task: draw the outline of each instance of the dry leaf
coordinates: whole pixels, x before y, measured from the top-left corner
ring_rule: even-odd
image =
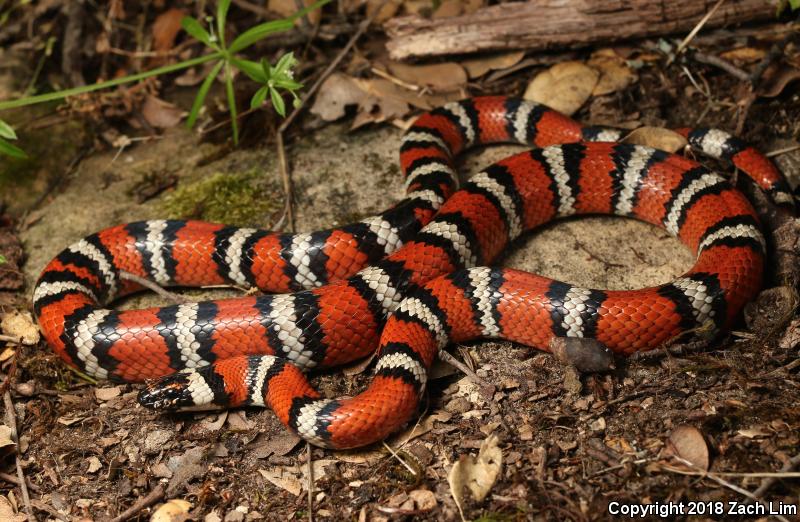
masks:
[[[97,400],[102,401],[108,401],[121,395],[121,387],[115,386],[116,387],[99,388],[95,388],[94,393]]]
[[[181,20],[185,15],[184,11],[176,8],[172,8],[160,14],[155,20],[152,25],[153,43],[153,49],[158,52],[162,52],[170,50],[174,45],[175,38],[181,29]]]
[[[462,455],[459,461],[455,463],[448,475],[448,481],[452,495],[460,512],[463,505],[463,491],[466,486],[476,501],[481,502],[485,498],[496,481],[502,469],[502,452],[498,446],[498,439],[496,435],[491,435],[482,442],[477,458],[470,455]]]
[[[374,23],[381,24],[394,16],[403,2],[403,0],[389,0],[382,8],[380,12],[373,19]],[[375,11],[380,7],[384,0],[368,0],[367,3],[366,13],[368,18],[372,16]]]
[[[388,66],[389,72],[397,78],[407,83],[418,86],[427,87],[435,91],[451,91],[466,87],[467,73],[459,64],[448,62],[425,65],[408,65],[398,62],[390,62]]]
[[[277,13],[284,17],[288,17],[294,14],[298,11],[297,3],[293,0],[269,0],[267,4],[267,9]],[[321,9],[316,9],[308,13],[308,18],[311,24],[317,24],[321,18]],[[313,4],[316,0],[304,0],[304,5],[307,7]],[[301,24],[303,20],[299,19],[294,24]]]
[[[755,426],[757,427],[746,429],[737,430],[737,434],[743,437],[752,439],[755,438],[767,437],[770,436],[770,432],[765,432],[761,427]]]
[[[287,491],[295,496],[299,496],[302,491],[302,484],[299,479],[299,475],[281,467],[274,467],[267,469],[258,469],[259,473],[268,481],[274,485]]]
[[[686,138],[674,131],[665,128],[644,126],[634,130],[625,137],[622,142],[638,145],[643,145],[673,153],[684,149],[688,143]]]
[[[304,465],[299,472],[296,467],[275,466],[265,469],[259,469],[259,473],[268,481],[274,485],[283,489],[291,493],[296,496],[299,496],[308,481],[306,474],[308,467]],[[326,468],[331,465],[336,463],[338,460],[330,459],[323,459],[312,462],[314,483],[326,476]]]
[[[388,80],[379,79],[358,79],[357,82],[365,91],[382,100],[389,99],[411,105],[420,109],[426,110],[430,110],[445,104],[451,101],[455,101],[463,98],[463,94],[459,91],[455,91],[446,93],[430,94],[423,94],[405,89]]]
[[[102,468],[102,464],[97,456],[89,457],[88,462],[89,464],[87,470],[88,473],[95,473]]]
[[[192,506],[190,502],[180,499],[172,499],[158,507],[150,518],[150,522],[176,522],[186,520],[188,513]]]
[[[766,55],[766,51],[762,49],[758,49],[750,47],[742,47],[740,48],[734,49],[720,53],[720,58],[741,64],[754,63],[761,60]]]
[[[0,425],[0,454],[6,454],[12,451],[15,444],[11,437],[12,433],[11,428],[5,425]]]
[[[8,499],[4,496],[0,496],[0,520],[7,522],[26,522],[28,519],[26,515],[19,513],[15,513],[14,507]]]
[[[302,439],[293,433],[287,430],[284,434],[277,436],[269,436],[263,435],[259,436],[259,441],[252,444],[253,455],[257,458],[267,458],[272,455],[282,456],[288,454]]]
[[[432,18],[437,19],[463,15],[464,14],[469,14],[474,12],[484,5],[484,0],[442,0],[440,3],[438,8],[432,13]]]
[[[178,125],[185,114],[185,112],[176,106],[154,96],[147,96],[141,111],[144,118],[151,126],[159,128],[170,128]]]
[[[414,490],[408,493],[409,498],[414,501],[417,510],[424,511],[428,511],[433,509],[436,507],[437,503],[434,493],[432,491],[419,489],[418,490]]]
[[[772,98],[781,94],[788,84],[800,78],[800,69],[791,66],[785,65],[765,79],[764,85],[759,90],[759,95],[768,98]]]
[[[482,58],[472,59],[461,62],[461,64],[467,72],[470,79],[477,78],[492,70],[499,70],[508,68],[518,64],[525,54],[524,51],[517,51],[489,56]]]
[[[639,79],[632,69],[628,66],[627,61],[620,56],[612,49],[601,49],[592,54],[588,62],[589,66],[597,70],[600,74],[598,81],[593,90],[592,95],[597,96],[610,94],[624,89]]]
[[[38,327],[34,322],[29,312],[11,311],[3,316],[2,321],[0,321],[0,329],[5,334],[12,337],[20,339],[25,345],[35,345],[40,340],[40,333]]]
[[[701,432],[695,427],[687,425],[682,425],[674,429],[670,435],[667,444],[667,454],[671,454],[679,457],[689,462],[694,466],[704,471],[708,470],[710,464],[708,447],[705,439]]]
[[[325,121],[334,121],[344,116],[347,105],[358,105],[364,100],[365,94],[352,77],[346,75],[341,73],[334,73],[323,82],[316,97],[313,105],[310,109],[311,113],[315,114]]]
[[[571,115],[579,109],[591,95],[598,82],[600,73],[596,70],[578,61],[570,61],[557,64],[537,75],[528,86],[524,95],[524,99],[541,103],[567,115]]]

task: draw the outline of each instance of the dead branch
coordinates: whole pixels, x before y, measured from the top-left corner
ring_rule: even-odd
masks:
[[[403,59],[415,56],[427,56],[515,49],[537,50],[575,48],[597,43],[605,43],[628,39],[685,32],[691,30],[710,10],[715,2],[690,0],[674,0],[670,2],[654,2],[647,0],[585,0],[581,2],[564,2],[560,0],[542,0],[534,2],[513,2],[487,7],[463,16],[439,19],[428,19],[417,16],[394,18],[384,25],[390,39],[387,46],[393,59]],[[725,2],[708,21],[705,27],[713,27],[774,18],[774,7],[762,0],[741,0],[736,2]]]

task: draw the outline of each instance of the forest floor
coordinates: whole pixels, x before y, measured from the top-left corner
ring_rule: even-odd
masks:
[[[446,363],[437,364],[415,425],[383,444],[352,451],[310,450],[286,430],[271,411],[257,409],[205,414],[155,414],[136,405],[137,384],[96,384],[69,370],[40,340],[34,347],[9,343],[0,353],[2,376],[16,415],[19,443],[7,447],[0,471],[0,513],[26,520],[26,503],[40,520],[109,520],[147,499],[132,519],[147,520],[161,503],[177,498],[178,520],[303,520],[311,514],[318,520],[461,520],[449,477],[454,464],[476,454],[502,454],[500,469],[479,459],[476,473],[493,484],[483,501],[463,494],[463,518],[475,520],[600,520],[609,518],[609,503],[696,502],[781,502],[798,506],[800,478],[791,472],[800,450],[800,325],[793,302],[764,299],[734,331],[700,350],[690,345],[658,349],[618,364],[608,373],[583,375],[547,353],[506,342],[477,342],[450,348],[483,382],[477,383]],[[28,310],[32,286],[43,266],[65,246],[99,229],[133,220],[189,217],[266,227],[278,221],[285,203],[270,120],[243,119],[243,146],[234,149],[225,135],[225,115],[211,114],[224,127],[201,136],[178,125],[159,130],[141,122],[139,99],[122,116],[90,116],[52,107],[2,115],[22,128],[21,143],[33,159],[0,163],[0,249],[13,264],[0,277],[0,311],[7,316]],[[800,93],[789,81],[774,94],[750,97],[743,83],[720,69],[690,60],[649,59],[660,42],[643,39],[615,49],[635,66],[635,81],[617,91],[593,97],[573,115],[579,122],[669,127],[712,126],[730,130],[769,153],[795,185],[800,181]],[[295,230],[309,231],[347,223],[378,212],[403,197],[397,158],[402,130],[384,123],[349,129],[352,119],[330,123],[306,112],[292,127],[286,149],[293,177]],[[501,263],[591,288],[631,289],[667,282],[692,266],[692,256],[676,239],[649,225],[621,218],[594,217],[563,221],[523,237]],[[717,56],[744,48],[756,56],[737,63],[750,69],[774,41],[771,25],[709,32],[694,44],[705,54]],[[587,59],[594,49],[538,56],[538,62],[492,81],[476,80],[463,92],[521,95],[529,81],[552,63]],[[21,35],[0,44],[0,99],[11,97],[37,74]],[[312,381],[327,396],[354,395],[370,380],[370,366],[316,374]],[[505,145],[471,153],[462,161],[464,178],[519,148]],[[188,109],[192,88],[166,84],[158,97]],[[186,290],[191,299],[241,295],[234,289]],[[146,293],[126,299],[121,308],[157,305],[164,300]],[[781,64],[800,65],[797,48],[788,46]],[[106,134],[134,137],[122,146],[107,144]],[[17,466],[24,474],[30,501],[24,499],[17,480]],[[702,512],[691,519],[743,519]],[[381,37],[367,34],[360,45],[367,50]],[[224,99],[224,91],[214,89],[212,99]]]

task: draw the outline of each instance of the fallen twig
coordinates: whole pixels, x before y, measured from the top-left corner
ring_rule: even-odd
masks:
[[[165,493],[163,485],[159,484],[149,493],[135,502],[131,507],[121,513],[116,517],[111,520],[111,522],[122,522],[131,518],[132,518],[141,511],[154,504],[163,498]]]
[[[692,471],[682,470],[665,465],[659,466],[664,470],[684,475],[700,476],[704,478],[708,478],[727,488],[740,494],[768,508],[765,502],[758,498],[752,493],[746,489],[740,487],[722,478],[722,474],[715,472],[706,471],[699,468],[689,461],[673,454],[672,458],[689,467]],[[784,522],[789,522],[786,518],[777,514],[773,514],[775,518]]]
[[[679,45],[674,54],[674,56],[679,56],[697,34],[703,27],[722,5],[726,0],[718,0],[717,2],[695,26]]]
[[[313,498],[314,486],[312,445],[306,441],[307,455],[307,484],[308,498],[307,496],[308,504],[308,516],[309,522],[313,522]]]
[[[746,82],[750,81],[750,74],[729,62],[728,61],[716,56],[707,54],[700,52],[695,52],[692,56],[698,62],[716,67],[728,73],[741,81]]]
[[[788,473],[800,464],[800,454],[797,454],[788,460],[782,467],[778,473],[768,475],[761,483],[759,487],[753,492],[753,496],[760,498],[781,478],[786,478]],[[792,475],[800,476],[800,472]]]
[[[413,476],[417,477],[417,472],[397,454],[384,440],[382,443],[395,459],[399,461]]]
[[[457,359],[448,352],[444,350],[440,350],[438,354],[440,360],[456,368],[466,375],[471,380],[482,387],[493,386],[482,379],[473,371],[462,362]]]
[[[188,300],[179,295],[170,292],[157,284],[149,280],[123,270],[120,270],[119,274],[121,279],[134,282],[177,304],[183,304],[189,301]]]
[[[25,510],[30,520],[35,520],[28,490],[27,483],[22,466],[22,462],[18,450],[15,454],[16,469],[18,484],[22,494],[23,502],[25,506]],[[19,440],[16,419],[16,414],[10,392],[6,390],[3,395],[4,402],[6,423],[11,431],[11,439],[19,449]]]

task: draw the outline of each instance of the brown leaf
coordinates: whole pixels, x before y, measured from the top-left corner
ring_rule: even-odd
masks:
[[[152,25],[153,45],[154,51],[163,52],[170,50],[174,45],[175,38],[181,29],[181,20],[185,15],[184,11],[176,8],[172,8],[160,14],[155,20]]]
[[[592,96],[599,96],[613,93],[624,89],[636,81],[638,77],[628,65],[626,60],[621,57],[612,49],[602,49],[593,53],[587,64],[598,71],[600,75],[599,79],[592,92]]]
[[[467,75],[465,70],[458,64],[451,62],[423,65],[408,65],[398,62],[389,62],[388,67],[392,75],[407,83],[418,86],[427,87],[435,91],[453,91],[465,87],[467,82]]]
[[[524,99],[541,103],[567,115],[571,115],[579,109],[591,95],[598,82],[601,73],[579,61],[569,61],[557,64],[537,75],[528,86],[524,95]]]
[[[492,70],[502,70],[516,65],[525,55],[524,51],[517,51],[508,53],[498,54],[481,58],[472,59],[461,62],[461,64],[467,72],[470,79],[477,78]]]
[[[701,470],[708,471],[710,462],[708,447],[705,439],[703,435],[697,428],[687,425],[681,425],[674,429],[670,435],[666,445],[667,454],[674,455],[690,463]]]
[[[625,137],[622,142],[638,145],[647,146],[673,153],[681,150],[687,146],[688,142],[683,136],[669,129],[658,127],[643,126],[634,130]]]
[[[769,76],[765,75],[765,80],[758,94],[763,97],[770,98],[776,97],[782,93],[786,86],[796,80],[800,79],[800,69],[786,65],[782,65],[779,70],[774,70]]]
[[[313,105],[310,109],[311,112],[326,121],[334,121],[344,116],[347,105],[358,105],[365,99],[365,93],[354,80],[353,78],[342,73],[334,73],[323,82],[316,97]]]
[[[380,24],[388,20],[394,16],[403,3],[403,0],[389,0],[382,8],[380,12],[374,17],[374,23]],[[384,0],[367,0],[367,6],[366,11],[367,17],[371,17],[376,10],[380,7]]]
[[[498,445],[498,439],[496,435],[491,435],[482,442],[477,458],[470,455],[462,455],[459,460],[453,466],[448,475],[448,482],[450,486],[451,493],[460,512],[464,503],[463,491],[466,486],[476,501],[481,502],[486,497],[499,476],[502,469],[502,452]]]
[[[141,111],[144,118],[151,126],[159,128],[170,128],[178,125],[185,114],[186,113],[176,106],[160,99],[154,96],[148,96],[146,99]]]
[[[483,6],[485,2],[482,0],[442,0],[438,8],[432,13],[432,18],[439,19],[473,13],[478,9]]]
[[[734,49],[720,53],[720,58],[741,64],[754,63],[761,60],[766,54],[766,50],[750,47],[743,47]]]
[[[269,0],[267,4],[267,9],[275,12],[284,17],[287,17],[292,15],[298,11],[297,3],[293,0]],[[317,24],[321,18],[321,9],[316,9],[307,14],[310,24]],[[313,4],[315,0],[304,0],[304,5],[307,7]],[[301,19],[297,19],[296,24],[302,23]]]
[[[40,331],[29,312],[12,311],[2,316],[0,323],[0,330],[7,335],[19,339],[26,345],[34,345],[40,340]]]
[[[149,522],[176,522],[186,520],[188,513],[192,506],[190,502],[180,499],[172,499],[158,507],[152,515]]]

